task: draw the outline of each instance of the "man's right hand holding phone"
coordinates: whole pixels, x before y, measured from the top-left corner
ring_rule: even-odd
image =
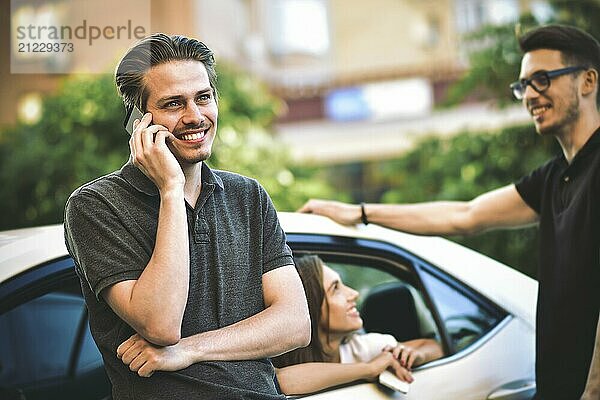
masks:
[[[176,139],[166,127],[152,123],[152,113],[145,113],[141,120],[135,119],[133,126],[133,132],[129,142],[133,163],[137,167],[150,179],[155,183],[161,193],[175,189],[183,188],[185,181],[185,177],[179,163],[167,145],[166,144]]]
[[[139,119],[134,119],[131,137],[129,142],[133,164],[143,172],[158,188],[160,195],[155,245],[147,264],[138,278],[118,282],[106,288],[102,293],[109,306],[141,336],[149,342],[159,346],[173,345],[179,341],[182,321],[188,296],[189,280],[189,243],[184,191],[185,176],[179,163],[166,143],[173,140],[173,135],[165,126],[152,124],[152,114],[146,113]]]

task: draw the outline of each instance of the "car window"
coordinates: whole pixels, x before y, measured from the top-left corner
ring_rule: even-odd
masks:
[[[2,368],[0,372],[0,385],[9,386],[59,377],[67,374],[70,359],[81,319],[84,314],[84,304],[82,298],[72,294],[57,292],[51,292],[20,305],[0,316],[0,346],[2,357]]]
[[[344,283],[358,291],[357,307],[361,311],[365,332],[372,332],[392,334],[399,342],[419,338],[439,338],[438,331],[430,311],[423,300],[422,294],[408,280],[386,271],[394,268],[383,261],[375,263],[362,263],[358,260],[341,261],[334,261],[328,260],[327,265],[337,271]]]
[[[319,256],[327,265],[338,273],[344,284],[358,291],[360,295],[356,301],[363,321],[363,333],[378,333],[391,335],[401,342],[419,338],[430,338],[440,340],[439,332],[431,312],[425,303],[423,294],[417,287],[418,278],[411,264],[397,258],[395,260],[347,252],[340,252],[324,251],[320,252],[303,249],[294,251],[295,257],[307,254],[314,254]],[[331,392],[335,398],[359,398],[348,392],[341,393],[351,386],[364,384],[366,381],[356,381],[328,388],[316,394],[320,398],[327,398],[326,392]],[[427,363],[415,369],[425,369],[429,368]],[[299,397],[312,398],[313,394]],[[370,392],[374,388],[362,389]]]
[[[94,399],[105,398],[111,390],[104,369],[101,356],[90,334],[86,307],[82,296],[78,279],[74,276],[43,275],[38,273],[35,281],[10,294],[17,305],[0,314],[0,393],[12,393],[18,397],[20,393],[28,399],[60,400],[85,398]]]
[[[336,270],[345,284],[356,290],[360,293],[357,303],[359,310],[363,301],[368,294],[371,288],[375,287],[381,284],[398,281],[398,278],[384,271],[369,267],[356,264],[339,262],[328,262],[327,265]]]
[[[103,364],[101,355],[91,335],[89,324],[85,322],[85,329],[80,352],[77,364],[76,373],[81,374],[100,368],[103,368]]]
[[[458,352],[476,341],[498,324],[502,318],[502,314],[492,306],[476,295],[457,283],[445,278],[439,273],[433,273],[424,268],[421,275],[424,284],[436,308],[448,334],[454,351]]]

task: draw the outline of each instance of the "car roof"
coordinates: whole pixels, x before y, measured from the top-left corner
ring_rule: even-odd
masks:
[[[277,213],[285,233],[316,234],[360,238],[387,242],[394,244],[449,273],[459,280],[469,285],[506,309],[532,323],[535,317],[535,298],[537,294],[537,282],[521,273],[479,253],[442,238],[412,235],[388,229],[375,225],[342,226],[327,218],[316,215],[284,212]],[[68,255],[64,240],[62,224],[41,227],[29,228],[0,232],[0,282],[40,264],[63,257]]]
[[[67,255],[67,250],[64,242],[62,225],[52,225],[39,227],[18,229],[0,232],[0,282],[27,270],[32,267]]]

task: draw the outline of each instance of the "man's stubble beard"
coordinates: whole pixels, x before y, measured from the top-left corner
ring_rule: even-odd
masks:
[[[564,111],[564,116],[554,124],[543,129],[538,129],[538,133],[543,136],[547,135],[551,135],[559,137],[564,137],[564,135],[569,134],[575,124],[580,118],[579,100],[576,89],[573,85],[571,92],[570,100],[567,107]]]

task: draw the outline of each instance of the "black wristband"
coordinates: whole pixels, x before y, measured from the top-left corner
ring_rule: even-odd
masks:
[[[365,209],[365,203],[363,202],[360,203],[361,213],[361,220],[364,225],[368,225],[369,223],[369,221],[368,221]]]

